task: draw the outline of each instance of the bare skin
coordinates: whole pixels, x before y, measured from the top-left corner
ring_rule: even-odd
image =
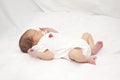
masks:
[[[82,63],[87,63],[96,64],[95,60],[96,58],[97,57],[93,56],[88,57],[84,55],[83,54],[82,49],[78,48],[75,48],[69,52],[69,58],[77,62]],[[94,55],[102,48],[101,44],[102,46],[102,42],[99,42],[99,45],[97,42],[94,46],[94,42],[92,37],[91,34],[87,33],[84,33],[82,37],[82,40],[83,38],[86,42],[87,40],[87,43],[90,45],[91,49],[92,54],[91,52],[92,56],[94,53]],[[53,53],[48,50],[47,50],[43,52],[37,52],[30,48],[28,51],[29,54],[40,58],[40,59],[47,60],[52,60],[54,57]],[[57,33],[59,32],[51,28],[40,28],[40,31],[44,31],[47,30],[49,32],[53,32]],[[41,36],[38,36],[38,38],[33,38],[35,39],[35,43],[36,45],[39,40]],[[35,37],[37,37],[37,34],[36,36],[32,35]]]
[[[33,56],[35,56],[41,59],[46,60],[52,60],[54,57],[53,53],[51,51],[47,50],[43,52],[37,52],[30,48],[28,51],[29,54]]]
[[[69,55],[70,59],[71,59],[77,62],[82,63],[87,63],[96,64],[95,59],[97,58],[94,56],[90,56],[90,57],[83,55],[82,49],[78,48],[76,48],[72,49],[69,53]],[[92,34],[86,33],[84,33],[82,37],[83,40],[84,38],[85,42],[86,40],[89,45],[90,45],[91,49],[91,55],[93,55],[97,54],[97,52],[101,49],[103,45],[102,42],[98,41],[100,42],[97,42],[94,46],[94,41],[91,35]],[[99,43],[99,44],[98,45],[98,43]]]
[[[102,41],[98,41],[93,47],[91,52],[93,56],[94,55],[97,54],[99,50],[103,47],[103,45]]]
[[[30,50],[29,48],[27,52],[31,55],[34,56],[35,56],[43,60],[52,60],[54,57],[53,53],[51,51],[47,50],[46,50],[43,52],[38,52],[34,51],[31,47]],[[40,28],[40,30],[36,31],[38,30],[34,30],[29,33],[33,35],[30,35],[33,37],[34,41],[34,45],[36,45],[37,44],[39,40],[43,35],[41,31],[43,31],[47,30],[48,32],[52,32],[57,33],[59,32],[51,28]]]

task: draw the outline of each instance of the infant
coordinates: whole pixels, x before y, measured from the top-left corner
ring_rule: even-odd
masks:
[[[59,32],[52,28],[40,28],[39,30],[31,29],[27,30],[21,37],[19,41],[19,44],[21,51],[37,57],[44,60],[51,60],[55,58],[58,58],[72,60],[79,63],[87,63],[96,64],[95,60],[96,58],[97,57],[91,55],[95,55],[103,46],[103,45],[102,41],[98,41],[95,45],[94,42],[94,41],[90,33],[85,33],[83,34],[81,39],[77,40],[72,40],[59,33]]]

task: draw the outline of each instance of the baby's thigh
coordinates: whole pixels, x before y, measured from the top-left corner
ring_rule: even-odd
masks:
[[[79,58],[80,60],[83,55],[82,49],[80,48],[76,48],[72,49],[69,53],[69,58],[75,61],[79,61]]]

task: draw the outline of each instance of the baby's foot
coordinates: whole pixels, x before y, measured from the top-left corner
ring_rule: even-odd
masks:
[[[97,53],[103,46],[103,42],[102,41],[98,41],[95,45],[92,50],[92,55],[98,54]]]
[[[96,65],[96,60],[95,62],[96,56],[91,56],[88,58],[88,62],[92,64]]]

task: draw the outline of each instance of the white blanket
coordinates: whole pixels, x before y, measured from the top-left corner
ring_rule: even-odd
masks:
[[[91,15],[80,13],[68,13],[70,12],[60,13],[57,12],[53,13],[38,13],[32,17],[34,19],[25,24],[27,25],[25,27],[21,27],[21,29],[16,31],[16,33],[14,32],[9,32],[9,31],[5,34],[9,36],[6,36],[2,37],[0,46],[0,80],[120,80],[120,75],[119,77],[120,71],[120,36],[119,38],[120,30],[120,26],[119,28],[120,23],[120,19],[113,18],[100,15]],[[71,38],[80,39],[83,32],[90,32],[93,36],[95,41],[102,40],[104,44],[104,46],[102,50],[97,54],[96,65],[94,65],[87,63],[84,64],[72,62],[62,59],[57,59],[49,61],[44,61],[21,52],[18,45],[19,38],[24,31],[29,28],[37,28],[41,27],[52,27],[56,29],[60,32],[66,35]]]

